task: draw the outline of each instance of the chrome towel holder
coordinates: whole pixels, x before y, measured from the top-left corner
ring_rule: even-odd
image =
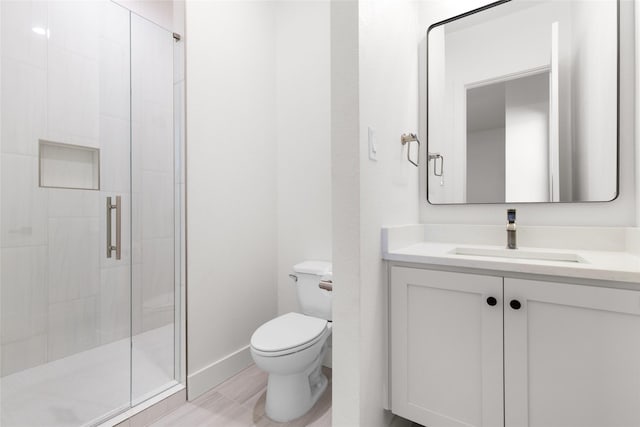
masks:
[[[428,161],[434,160],[434,175],[439,177],[443,176],[443,167],[444,159],[442,155],[438,153],[428,153]],[[440,160],[440,171],[438,174],[438,160]]]
[[[407,160],[412,164],[417,167],[419,166],[420,146],[420,142],[418,139],[416,134],[411,133],[407,134],[401,134],[401,142],[403,146],[407,144]],[[415,163],[411,158],[410,143],[415,141],[418,145],[418,149]]]
[[[418,139],[416,134],[413,133],[401,134],[401,142],[403,146],[408,144],[407,155],[407,160],[412,164],[417,167],[419,166],[420,146],[420,142]],[[427,161],[434,160],[434,175],[439,177],[443,175],[443,169],[444,157],[439,153],[428,153]],[[410,143],[415,141],[418,145],[417,157],[415,163],[411,158]],[[440,161],[439,173],[437,165],[438,159]]]
[[[416,134],[412,133],[406,134],[401,134],[401,142],[402,146],[407,145],[407,160],[412,164],[417,167],[419,166],[420,150],[420,142],[418,139]],[[434,167],[433,171],[434,175],[441,178],[441,185],[443,185],[443,175],[444,157],[439,153],[428,153],[427,158],[428,163],[432,160],[434,161]],[[411,156],[410,143],[415,141],[418,145],[418,149],[417,154],[416,161],[412,161]],[[439,161],[439,169],[438,166],[438,159]]]

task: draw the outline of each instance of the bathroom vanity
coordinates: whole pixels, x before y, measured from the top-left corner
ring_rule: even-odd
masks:
[[[638,230],[621,228],[525,227],[519,230],[523,247],[516,250],[504,249],[504,227],[492,226],[419,225],[383,229],[383,257],[388,261],[389,287],[390,398],[392,412],[426,426],[482,426],[529,427],[572,426],[640,426],[640,266]]]

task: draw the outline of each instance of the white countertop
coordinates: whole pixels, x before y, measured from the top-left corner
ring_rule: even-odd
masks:
[[[520,273],[584,279],[614,281],[640,284],[640,254],[622,250],[590,250],[522,246],[514,251],[574,254],[581,258],[583,262],[552,261],[536,259],[508,258],[500,256],[472,255],[463,255],[455,253],[457,248],[478,248],[492,250],[504,250],[505,246],[475,244],[475,242],[458,243],[448,242],[412,241],[406,239],[406,234],[400,238],[390,236],[391,232],[396,233],[398,229],[386,228],[383,232],[383,259],[391,261],[454,267],[512,273]]]

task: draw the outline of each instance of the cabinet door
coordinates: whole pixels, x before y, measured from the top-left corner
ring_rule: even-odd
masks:
[[[408,268],[391,267],[391,340],[392,412],[427,426],[441,427],[454,426],[479,426],[494,427],[503,425],[503,329],[502,278]],[[495,297],[495,305],[488,305],[488,297]]]
[[[640,292],[635,291],[505,278],[505,427],[623,427],[640,426]],[[520,302],[520,309],[511,308],[511,300]]]

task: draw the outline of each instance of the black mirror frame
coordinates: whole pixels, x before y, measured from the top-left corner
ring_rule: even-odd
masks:
[[[425,162],[426,174],[426,199],[428,204],[434,206],[491,205],[541,204],[576,203],[608,203],[617,199],[620,194],[620,0],[616,0],[616,108],[616,188],[614,197],[609,200],[585,201],[532,202],[487,202],[469,203],[465,202],[459,203],[432,203],[429,199],[429,187],[430,183],[429,168],[429,161]],[[429,33],[435,28],[451,22],[495,7],[513,1],[511,0],[499,0],[483,6],[435,23],[429,26],[426,33],[426,67],[425,108],[426,112],[425,117],[426,128],[425,143],[425,152],[429,154],[429,45]]]

